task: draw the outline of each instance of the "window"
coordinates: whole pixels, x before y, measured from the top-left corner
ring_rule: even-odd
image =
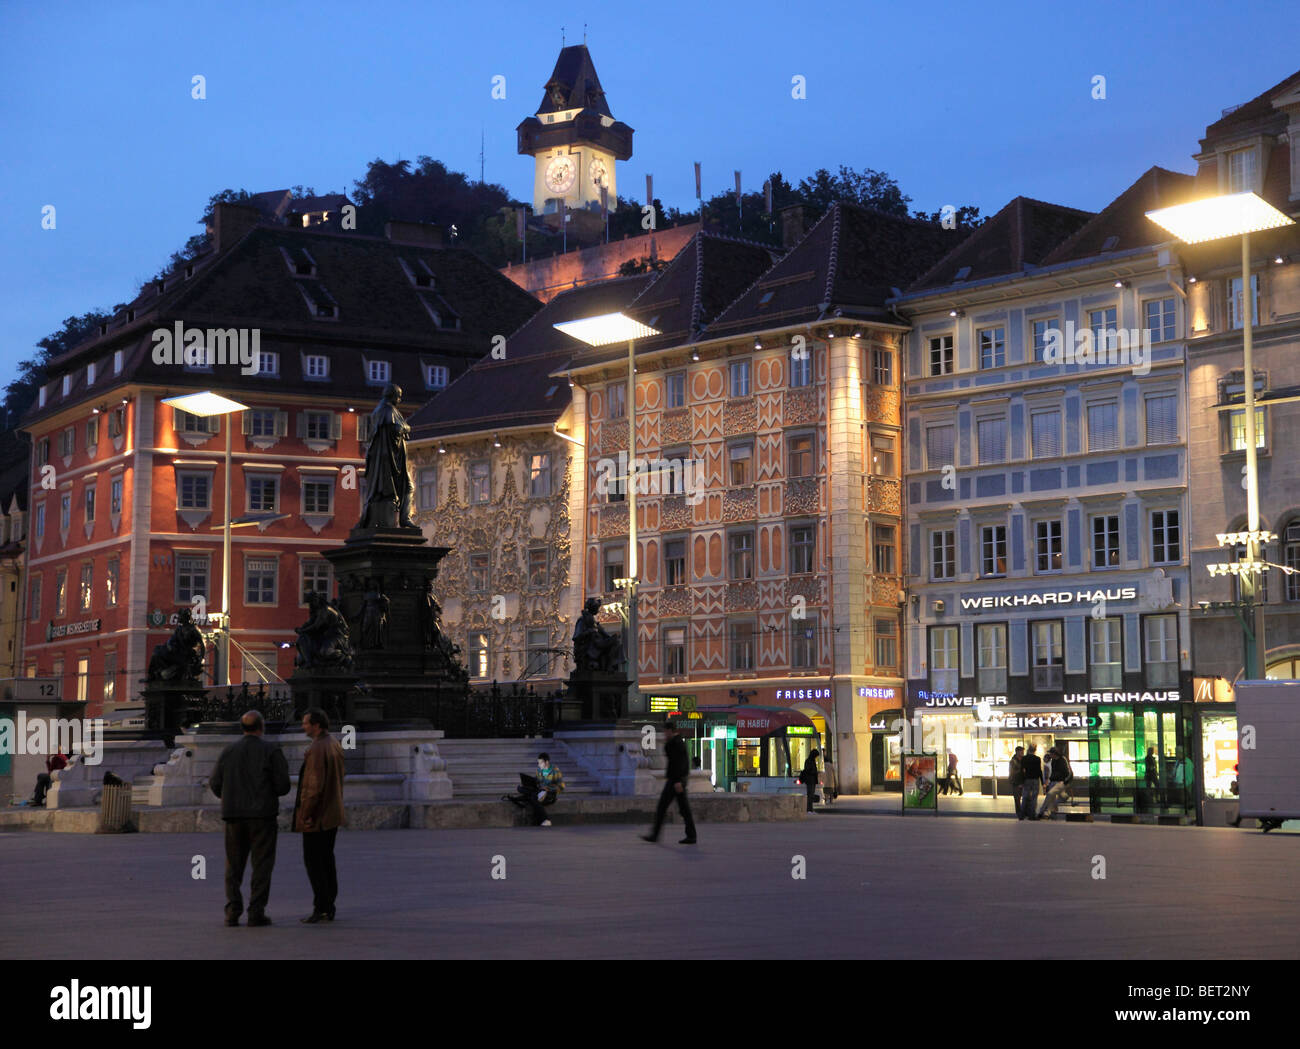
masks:
[[[541,546],[539,547],[530,547],[527,554],[528,562],[528,585],[530,589],[539,590],[545,588],[548,580],[549,572],[549,548]]]
[[[1092,520],[1093,544],[1093,557],[1092,566],[1095,569],[1119,566],[1119,515],[1095,516]]]
[[[804,618],[790,620],[791,653],[790,664],[792,669],[814,669],[818,664],[817,651],[818,617],[816,612],[809,610]]]
[[[88,482],[83,494],[84,502],[84,519],[87,524],[95,522],[96,504],[96,489],[93,482]]]
[[[1227,293],[1228,299],[1229,328],[1234,330],[1244,327],[1244,318],[1242,296],[1242,284],[1240,276],[1229,280]],[[1259,274],[1251,274],[1250,282],[1252,305],[1251,321],[1254,326],[1259,325]]]
[[[1260,603],[1268,603],[1268,572],[1245,572],[1233,576],[1234,601],[1243,602],[1252,596],[1249,592],[1252,581],[1258,591],[1254,599]],[[1231,561],[1248,561],[1248,550],[1244,544],[1232,548]],[[1268,551],[1262,546],[1259,553],[1260,560],[1268,560]]]
[[[103,699],[105,703],[115,703],[117,659],[117,651],[108,651],[104,657],[103,688]]]
[[[664,628],[664,676],[684,676],[686,672],[686,628],[682,626],[670,626]]]
[[[1118,401],[1105,401],[1087,405],[1088,451],[1112,450],[1119,447],[1118,419]]]
[[[1048,691],[1063,689],[1063,623],[1058,620],[1030,622],[1032,656],[1033,660],[1032,687],[1034,691]]]
[[[1283,533],[1283,564],[1294,571],[1285,575],[1285,597],[1287,601],[1300,601],[1300,519],[1288,524]]]
[[[978,337],[981,369],[987,369],[1003,367],[1006,362],[1005,347],[1005,329],[1000,327],[979,330]]]
[[[372,384],[385,384],[390,381],[391,369],[390,362],[383,360],[372,360],[366,360],[367,376],[367,381]]]
[[[123,478],[120,476],[116,476],[110,479],[110,514],[115,515],[121,514],[122,509],[123,485]]]
[[[29,585],[29,595],[28,608],[30,620],[34,622],[39,621],[41,617],[41,606],[42,580],[39,575],[31,579]]]
[[[548,631],[544,628],[535,628],[527,630],[527,642],[525,676],[542,675],[548,675],[551,670],[552,655],[549,642]]]
[[[85,433],[85,441],[88,453],[92,453],[96,447],[98,442],[99,428],[99,418],[96,416],[86,422]]]
[[[931,581],[951,580],[956,576],[954,530],[935,530],[930,535],[931,565]]]
[[[209,590],[209,557],[192,555],[176,557],[176,603],[189,605],[194,597],[199,596],[206,598]]]
[[[729,396],[733,398],[749,397],[750,393],[750,360],[739,360],[731,362],[729,370]]]
[[[304,364],[305,378],[313,380],[327,380],[329,376],[329,358],[324,355],[309,354],[304,356]]]
[[[1170,341],[1176,338],[1176,323],[1175,300],[1171,297],[1144,302],[1145,327],[1149,331],[1152,342]]]
[[[957,694],[959,682],[959,630],[956,626],[936,627],[930,629],[930,671],[929,678],[931,690],[943,694]]]
[[[303,513],[327,515],[333,513],[332,499],[334,486],[332,480],[326,479],[307,479],[302,482],[303,504]]]
[[[604,553],[604,584],[605,592],[609,593],[621,589],[622,585],[618,581],[626,578],[625,562],[625,551],[622,545],[606,547]]]
[[[896,528],[892,525],[876,524],[872,526],[874,531],[873,554],[874,568],[876,573],[882,575],[896,575]]]
[[[59,436],[59,443],[58,447],[59,455],[66,458],[72,456],[75,451],[75,427],[68,427],[60,431]]]
[[[37,539],[43,539],[45,528],[45,508],[44,504],[38,504],[35,509],[34,534]]]
[[[1094,353],[1114,348],[1117,322],[1117,309],[1112,307],[1097,310],[1089,311],[1089,325],[1092,335],[1092,348]]]
[[[60,498],[60,530],[66,532],[70,527],[71,499],[71,491],[66,491],[61,493]]]
[[[728,474],[731,487],[753,484],[752,457],[753,449],[751,444],[735,444],[728,447],[729,470]]]
[[[278,495],[278,477],[259,476],[255,474],[246,477],[247,495],[247,510],[251,512],[273,512],[277,511]]]
[[[490,586],[490,557],[488,552],[478,552],[469,554],[469,591],[479,593],[487,592]]]
[[[178,508],[209,510],[211,497],[211,475],[206,473],[178,473]]]
[[[1252,148],[1231,151],[1227,157],[1227,193],[1235,193],[1252,192],[1258,189],[1256,151]]]
[[[755,668],[754,626],[752,623],[731,623],[731,670],[736,671],[749,671]]]
[[[792,348],[790,355],[790,377],[789,384],[790,388],[807,387],[812,383],[812,352],[805,346],[802,350]]]
[[[84,563],[80,569],[79,592],[79,610],[83,612],[89,611],[92,603],[93,589],[93,563]]]
[[[1177,628],[1177,617],[1173,615],[1144,616],[1146,668],[1146,684],[1151,687],[1176,687],[1179,682],[1179,662]]]
[[[341,435],[341,419],[334,412],[312,411],[305,411],[299,415],[300,436],[310,440],[328,441],[340,439]]]
[[[56,617],[63,617],[66,613],[67,585],[67,568],[59,568],[56,573],[55,613]]]
[[[487,460],[476,460],[469,463],[468,470],[470,491],[468,500],[472,504],[487,504],[491,499],[490,464]]]
[[[106,607],[115,607],[118,602],[120,567],[120,559],[116,556],[107,558],[105,576]]]
[[[686,584],[686,540],[682,538],[667,540],[665,544],[665,583],[669,586],[681,586]]]
[[[888,669],[895,669],[898,663],[897,650],[898,637],[897,639],[898,627],[897,620],[892,618],[876,618],[875,622],[875,665],[877,670]]]
[[[79,658],[77,662],[76,681],[76,701],[81,702],[87,702],[88,696],[89,658]]]
[[[1031,411],[1031,427],[1032,457],[1036,459],[1058,457],[1061,453],[1061,412],[1057,409]]]
[[[1178,439],[1177,404],[1177,395],[1172,393],[1149,394],[1144,398],[1146,418],[1146,441],[1147,445],[1176,443]]]
[[[1117,618],[1089,619],[1091,657],[1090,662],[1091,687],[1095,689],[1120,687],[1121,682],[1121,620]]]
[[[885,435],[873,434],[871,438],[871,473],[876,476],[889,477],[895,476],[895,437]]]
[[[256,374],[263,377],[273,377],[279,375],[279,356],[278,352],[270,351],[259,351],[259,363],[258,370]]]
[[[431,364],[426,366],[426,384],[430,390],[442,390],[449,384],[449,368],[444,365]]]
[[[530,454],[529,461],[529,496],[535,498],[542,498],[549,497],[551,493],[551,459],[549,451]]]
[[[199,416],[177,409],[173,409],[173,422],[174,430],[179,434],[200,435],[211,435],[219,432],[220,424],[220,416]]]
[[[980,694],[996,694],[1005,693],[1007,686],[1007,627],[1005,623],[977,625],[977,689]]]
[[[36,456],[38,465],[43,466],[49,464],[50,454],[50,441],[48,437],[42,437],[37,444],[37,451]]]
[[[1063,554],[1062,523],[1059,519],[1035,521],[1034,525],[1035,545],[1035,571],[1040,574],[1063,571]]]
[[[667,374],[665,381],[666,391],[666,408],[671,409],[685,407],[685,402],[686,377],[684,371]]]
[[[1228,424],[1230,439],[1230,451],[1245,451],[1247,446],[1246,423],[1246,414],[1244,408],[1227,413],[1229,417]],[[1257,449],[1262,449],[1266,447],[1266,408],[1256,407],[1255,412],[1255,436]]]
[[[1007,532],[1005,524],[981,527],[981,556],[983,576],[1005,576],[1007,569]]]
[[[1005,462],[1007,455],[1007,421],[1005,417],[977,419],[978,458],[979,464],[989,464]]]
[[[728,541],[729,563],[729,578],[733,580],[743,580],[752,579],[754,575],[753,546],[754,538],[752,532],[737,532],[729,534]]]
[[[812,574],[815,569],[815,525],[797,525],[790,528],[790,574]]]
[[[331,567],[329,563],[323,560],[305,558],[300,563],[301,584],[300,589],[300,605],[307,605],[309,594],[316,593],[330,599],[332,592]]]
[[[418,472],[417,496],[419,509],[424,510],[435,509],[437,504],[437,468],[420,468]]]
[[[275,558],[248,558],[245,563],[246,585],[246,604],[274,605],[276,601],[276,587],[277,563]]]
[[[488,634],[479,632],[471,632],[468,638],[468,670],[470,677],[478,679],[485,679],[489,677],[491,663],[490,656]]]
[[[256,437],[275,437],[279,435],[277,424],[278,412],[274,409],[268,409],[254,408],[243,414],[243,430],[245,434]]]
[[[813,465],[814,451],[814,436],[809,434],[790,435],[788,448],[789,466],[789,476],[793,478],[808,477],[814,473]]]
[[[1159,510],[1151,512],[1152,564],[1178,564],[1181,560],[1181,543],[1180,516],[1178,510]]]
[[[875,384],[883,386],[893,386],[893,354],[890,350],[879,348],[873,348],[871,352],[872,366],[872,379]]]
[[[1048,344],[1054,338],[1059,339],[1059,321],[1055,318],[1045,318],[1031,321],[1031,331],[1033,358],[1034,362],[1044,362]]]
[[[927,468],[931,470],[940,469],[945,466],[955,465],[955,424],[948,423],[926,427],[926,440]]]
[[[948,335],[929,338],[929,376],[938,376],[952,374],[954,365],[953,346],[953,335]]]
[[[626,414],[626,383],[618,383],[606,386],[606,391],[608,403],[608,418],[612,419],[623,418]]]

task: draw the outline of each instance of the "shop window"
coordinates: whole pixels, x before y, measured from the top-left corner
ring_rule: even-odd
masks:
[[[980,694],[994,694],[1005,693],[1007,686],[1007,624],[979,624],[977,628],[977,686]]]
[[[1111,689],[1120,687],[1122,677],[1122,655],[1121,636],[1122,620],[1118,618],[1089,619],[1091,657],[1090,662],[1091,686],[1095,689]]]
[[[1208,798],[1230,799],[1236,796],[1231,789],[1233,782],[1237,779],[1238,751],[1238,729],[1236,715],[1207,713],[1202,714],[1201,723],[1202,754],[1204,775],[1204,795]]]
[[[1175,615],[1146,616],[1143,622],[1145,633],[1146,684],[1151,688],[1174,688],[1178,686],[1179,670],[1179,660],[1177,626],[1177,619]]]
[[[929,681],[931,691],[943,694],[957,694],[959,679],[959,629],[955,627],[930,627],[930,652]]]
[[[1030,622],[1033,665],[1031,685],[1034,691],[1060,691],[1063,687],[1063,625],[1060,620]]]

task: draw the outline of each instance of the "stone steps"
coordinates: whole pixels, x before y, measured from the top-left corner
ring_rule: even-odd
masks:
[[[444,740],[438,742],[439,754],[446,762],[446,770],[453,783],[454,797],[458,799],[489,799],[513,792],[518,785],[520,772],[536,772],[536,754],[544,751],[551,754],[553,762],[560,767],[565,779],[565,789],[561,797],[604,795],[599,782],[574,762],[561,742],[543,739],[484,739]]]

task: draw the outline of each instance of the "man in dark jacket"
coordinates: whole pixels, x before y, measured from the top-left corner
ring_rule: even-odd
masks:
[[[659,800],[652,830],[649,835],[643,835],[644,840],[653,842],[657,839],[670,802],[675,799],[684,822],[686,836],[679,844],[696,844],[696,831],[687,796],[687,784],[690,766],[688,752],[684,741],[677,729],[670,723],[665,726],[666,737],[664,750],[668,762],[664,788]]]
[[[1021,764],[1023,778],[1021,798],[1021,819],[1036,820],[1035,809],[1043,772],[1041,760],[1036,753],[1036,744],[1030,744]]]
[[[1023,820],[1025,818],[1021,803],[1023,783],[1025,779],[1022,766],[1024,754],[1024,746],[1017,746],[1009,762],[1009,780],[1015,804],[1015,811],[1018,818]]]
[[[807,793],[807,812],[811,813],[815,812],[814,804],[817,794],[819,771],[817,767],[817,759],[820,753],[816,748],[810,752],[798,780],[805,785]]]
[[[1049,752],[1051,759],[1049,778],[1049,786],[1037,818],[1053,818],[1060,800],[1069,793],[1069,785],[1072,780],[1072,771],[1063,751],[1054,747]]]
[[[291,786],[286,759],[281,749],[263,741],[264,723],[261,713],[249,710],[241,719],[243,738],[225,749],[220,756],[210,781],[211,790],[222,802],[222,817],[225,823],[226,871],[226,925],[235,927],[243,910],[241,887],[244,870],[251,852],[252,864],[248,927],[271,925],[271,919],[265,914],[276,853],[278,798],[287,794]]]

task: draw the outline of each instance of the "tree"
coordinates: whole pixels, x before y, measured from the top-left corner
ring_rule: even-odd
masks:
[[[92,310],[82,315],[66,318],[60,330],[38,341],[39,352],[33,357],[19,363],[18,374],[5,388],[4,407],[5,411],[4,430],[14,427],[36,399],[39,388],[47,379],[48,363],[98,332],[100,324],[110,319],[113,314],[97,310]],[[113,311],[120,310],[124,304],[119,304]]]
[[[903,194],[896,181],[885,173],[866,167],[860,173],[840,164],[838,174],[832,174],[823,167],[799,182],[798,193],[803,204],[815,213],[813,217],[820,216],[836,201],[845,201],[901,217],[908,217],[911,198]]]
[[[952,216],[953,228],[964,230],[973,229],[983,224],[986,218],[980,216],[978,207],[965,205],[954,209]],[[943,215],[941,211],[930,212],[916,211],[911,217],[937,225],[942,224]]]

